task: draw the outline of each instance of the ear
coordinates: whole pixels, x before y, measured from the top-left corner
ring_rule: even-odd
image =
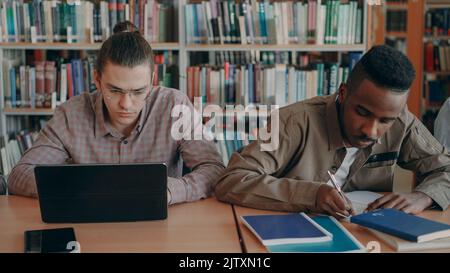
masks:
[[[155,71],[152,71],[151,76],[151,81],[152,79],[151,86],[157,85],[156,83],[155,85],[156,73]]]
[[[97,92],[102,92],[101,87],[100,89],[101,75],[95,68],[94,73],[94,81],[96,88],[99,91]]]
[[[345,96],[346,96],[348,91],[348,87],[346,83],[341,83],[338,90],[338,94],[339,94],[338,98],[338,102],[341,103],[344,101]]]

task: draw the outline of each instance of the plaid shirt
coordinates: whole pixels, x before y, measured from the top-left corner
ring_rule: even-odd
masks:
[[[126,137],[113,128],[105,118],[106,110],[101,92],[87,93],[74,97],[57,108],[53,117],[42,131],[33,147],[26,151],[19,163],[13,169],[8,179],[9,193],[37,197],[37,192],[34,174],[34,165],[39,164],[93,163],[165,162],[168,169],[168,189],[171,194],[171,204],[188,201],[192,201],[210,196],[217,180],[224,168],[221,158],[212,142],[201,140],[174,140],[171,136],[171,126],[179,117],[171,118],[172,108],[176,105],[187,105],[193,112],[193,107],[186,95],[179,91],[162,87],[155,87],[147,99],[135,129]],[[183,162],[192,172],[182,177]]]

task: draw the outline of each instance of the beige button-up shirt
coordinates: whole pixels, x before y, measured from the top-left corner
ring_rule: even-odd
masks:
[[[281,108],[279,114],[279,148],[274,151],[264,151],[260,149],[261,141],[256,141],[248,146],[240,153],[234,153],[224,174],[220,179],[215,190],[217,198],[223,201],[250,207],[275,210],[296,211],[315,211],[316,195],[319,186],[329,180],[327,170],[336,171],[342,163],[346,152],[338,120],[336,95],[317,97]],[[405,109],[387,133],[371,146],[358,151],[343,187],[344,191],[364,190],[375,191],[392,191],[395,163],[403,168],[416,171],[418,175],[418,183],[415,189],[428,195],[444,210],[448,207],[450,200],[450,154],[429,132],[415,116]]]
[[[106,109],[101,93],[97,92],[89,94],[85,93],[71,99],[57,108],[53,117],[41,132],[37,141],[23,156],[19,163],[13,169],[8,180],[9,193],[30,196],[37,196],[37,192],[34,174],[34,165],[39,164],[88,163],[121,163],[144,162],[162,162],[167,165],[168,173],[168,188],[171,194],[171,203],[191,201],[210,196],[216,183],[224,168],[221,158],[212,142],[200,140],[176,140],[171,137],[171,127],[178,117],[171,117],[172,108],[176,105],[184,105],[193,111],[193,106],[185,94],[177,90],[161,87],[155,87],[151,92],[141,113],[136,127],[128,137],[123,135],[113,128],[105,118]],[[183,162],[192,172],[182,177]],[[149,183],[151,178],[149,173]]]

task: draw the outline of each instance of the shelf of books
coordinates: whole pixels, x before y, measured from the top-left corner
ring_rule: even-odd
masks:
[[[191,64],[187,69],[187,94],[191,99],[198,98],[205,104],[219,105],[223,108],[227,105],[239,105],[248,110],[248,117],[252,112],[250,111],[262,105],[267,106],[282,106],[313,97],[319,95],[329,95],[336,91],[341,82],[345,81],[351,69],[361,56],[361,52],[340,53],[330,52],[322,52],[310,53],[291,51],[261,52],[218,52],[208,53],[209,61],[197,63],[193,61],[203,59],[197,55],[191,60]],[[225,158],[229,157],[232,152],[241,148],[247,142],[238,140],[220,142],[222,154],[226,154]],[[243,140],[248,139],[257,128],[247,125],[245,132],[237,132],[243,134]],[[236,130],[233,126],[230,130]]]
[[[424,75],[423,90],[421,104],[423,118],[428,128],[433,132],[435,118],[442,104],[450,95],[450,5],[450,1],[429,1],[425,1],[425,10],[424,43]]]
[[[256,138],[257,131],[265,122],[251,124],[250,120],[254,113],[264,117],[259,111],[265,105],[264,112],[271,106],[279,107],[319,95],[327,95],[335,92],[341,82],[345,80],[351,68],[367,48],[367,38],[365,29],[367,29],[367,5],[362,1],[211,1],[189,1],[185,6],[185,29],[187,62],[186,75],[187,83],[186,92],[193,102],[197,97],[205,105],[233,106],[248,110],[242,116],[234,118],[234,122],[223,125],[224,132],[236,137],[232,140],[220,140],[216,143],[225,163],[234,151],[238,150]],[[241,130],[236,126],[245,123]]]
[[[140,1],[131,0],[85,1],[35,0],[21,1],[5,0],[0,2],[0,58],[2,65],[0,72],[1,85],[0,118],[1,131],[0,156],[1,162],[0,167],[1,173],[7,175],[26,149],[32,145],[39,131],[53,114],[55,108],[72,97],[82,93],[95,91],[93,76],[96,59],[96,52],[100,49],[102,42],[110,36],[116,23],[126,20],[133,22],[150,43],[155,51],[155,69],[157,73],[153,84],[179,88],[179,58],[181,47],[179,41],[178,1],[156,1],[152,0]]]
[[[283,46],[292,44],[301,46],[311,44],[317,47],[326,44],[353,45],[362,43],[364,20],[365,2],[354,0],[349,1],[329,0],[287,1],[225,1],[211,0],[209,1],[190,1],[184,8],[186,41],[186,45],[199,44],[210,44],[273,45]]]
[[[101,43],[74,43],[70,44],[62,42],[41,42],[37,43],[25,42],[0,42],[0,48],[5,49],[12,49],[37,50],[99,50],[101,46]],[[151,45],[153,50],[179,50],[181,46],[177,43],[173,42],[169,42],[165,43],[152,43]]]
[[[392,46],[397,49],[406,54],[407,30],[407,25],[408,5],[406,0],[396,0],[394,1],[386,1],[386,32],[385,43]]]
[[[345,80],[353,65],[367,48],[368,12],[370,8],[366,0],[293,0],[288,1],[256,0],[145,0],[59,1],[32,0],[24,1],[0,0],[0,58],[3,64],[0,70],[1,112],[1,132],[6,161],[11,156],[8,164],[11,168],[24,150],[13,145],[8,146],[10,141],[17,140],[17,135],[37,132],[51,116],[58,105],[83,92],[94,92],[93,73],[97,51],[105,39],[110,35],[115,24],[126,19],[133,22],[150,43],[156,54],[155,61],[158,76],[154,84],[177,88],[184,92],[194,101],[194,97],[199,97],[202,104],[233,105],[240,105],[261,111],[263,105],[284,105],[318,95],[326,95],[335,92],[340,83]],[[250,116],[247,112],[245,132],[226,126],[224,134],[231,133],[236,139],[216,142],[226,163],[232,152],[249,143],[254,132],[266,123],[257,124],[256,128],[248,126]]]
[[[423,47],[424,43],[427,39],[424,34],[424,21],[425,13],[424,9],[426,0],[386,0],[380,5],[373,8],[374,16],[374,22],[372,25],[373,40],[375,44],[387,44],[406,54],[411,61],[416,71],[416,78],[411,87],[408,103],[408,107],[411,112],[419,118],[423,118],[423,103],[422,99],[424,75],[423,52]]]

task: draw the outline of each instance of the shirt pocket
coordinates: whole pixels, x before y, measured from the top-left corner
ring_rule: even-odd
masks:
[[[382,153],[371,155],[366,161],[364,165],[364,167],[368,168],[389,167],[394,165],[397,161],[399,154],[399,152],[385,152],[387,153]]]

